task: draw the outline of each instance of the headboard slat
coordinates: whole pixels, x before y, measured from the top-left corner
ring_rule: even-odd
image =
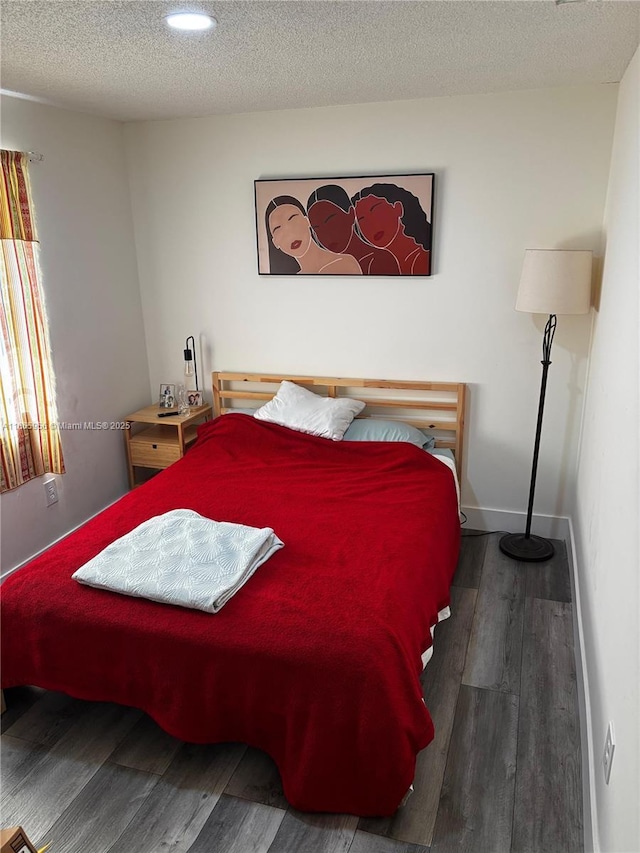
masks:
[[[466,384],[460,383],[333,377],[321,377],[216,371],[212,373],[214,412],[215,417],[234,410],[227,403],[234,401],[245,401],[259,405],[275,396],[279,383],[285,380],[313,388],[314,392],[333,397],[347,396],[364,401],[366,406],[361,416],[400,420],[424,430],[434,431],[437,447],[447,447],[454,451],[458,476],[461,477],[464,442],[464,419],[466,400]],[[273,390],[237,387],[246,383],[250,386],[269,383],[274,386]],[[358,395],[357,389],[367,389],[372,391],[365,396]],[[452,414],[449,419],[440,417],[439,412]],[[382,414],[375,409],[383,410]]]

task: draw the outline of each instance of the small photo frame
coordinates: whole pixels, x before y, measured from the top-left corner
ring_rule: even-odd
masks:
[[[159,398],[159,402],[158,404],[161,409],[172,409],[176,407],[176,403],[175,384],[161,384],[160,387]]]
[[[187,403],[190,408],[201,407],[203,404],[202,392],[196,391],[187,390],[186,394],[187,398]]]

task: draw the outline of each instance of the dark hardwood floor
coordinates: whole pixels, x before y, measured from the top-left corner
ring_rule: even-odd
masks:
[[[263,753],[239,744],[195,746],[173,739],[141,712],[104,703],[89,703],[32,687],[6,690],[7,710],[2,719],[2,826],[21,824],[38,847],[51,842],[50,853],[162,853],[382,853],[441,853],[445,851],[489,853],[580,853],[583,849],[581,764],[569,576],[564,543],[557,542],[555,559],[544,565],[514,563],[498,551],[498,535],[476,536],[467,531],[452,591],[452,617],[436,628],[434,655],[422,676],[426,704],[435,722],[436,739],[419,755],[413,794],[392,819],[361,819],[348,815],[314,815],[297,812],[286,804],[275,764]]]

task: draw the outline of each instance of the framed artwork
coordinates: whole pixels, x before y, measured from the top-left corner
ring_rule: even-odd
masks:
[[[159,407],[162,408],[170,409],[175,407],[176,403],[175,384],[161,384],[159,395]]]
[[[187,402],[189,407],[198,407],[203,405],[202,392],[196,391],[187,390]]]
[[[430,276],[432,268],[432,244],[434,173],[421,174],[330,178],[259,180],[254,181],[258,263],[259,275],[315,275]]]

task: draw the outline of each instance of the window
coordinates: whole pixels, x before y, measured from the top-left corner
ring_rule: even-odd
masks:
[[[1,150],[2,179],[0,189],[0,297],[0,491],[5,492],[45,473],[64,473],[64,465],[58,429],[49,339],[38,261],[38,247],[28,171],[29,157],[27,153]]]

